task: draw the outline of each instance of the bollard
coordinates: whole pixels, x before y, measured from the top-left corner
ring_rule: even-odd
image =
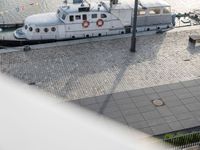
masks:
[[[25,52],[32,50],[30,49],[32,48],[28,45],[25,45],[23,49]]]

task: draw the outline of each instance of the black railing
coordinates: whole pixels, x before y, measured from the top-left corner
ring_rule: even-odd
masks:
[[[198,148],[200,145],[200,132],[193,132],[195,133],[191,133],[177,136],[167,139],[164,140],[165,145],[166,144],[169,144],[170,145],[170,149],[175,150],[176,150],[192,147],[196,147]],[[198,150],[198,149],[194,149],[197,150]]]

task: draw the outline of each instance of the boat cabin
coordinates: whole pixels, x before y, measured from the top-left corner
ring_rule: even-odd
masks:
[[[73,0],[71,4],[66,0],[65,0],[63,5],[58,8],[57,12],[51,13],[38,14],[30,16],[25,19],[24,26],[23,28],[15,32],[15,36],[18,38],[25,38],[31,40],[61,39],[78,38],[90,37],[97,36],[102,36],[118,34],[131,33],[132,21],[134,14],[134,4],[133,0],[117,0],[105,1],[99,1],[101,2],[93,1],[90,3],[85,0]],[[172,25],[172,17],[171,8],[169,4],[163,0],[139,0],[138,12],[137,27],[137,31],[148,31],[153,29],[168,28]]]

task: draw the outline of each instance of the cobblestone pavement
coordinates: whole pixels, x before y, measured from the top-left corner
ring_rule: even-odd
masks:
[[[194,47],[188,43],[188,35],[195,33],[200,33],[200,31],[197,26],[197,29],[188,28],[183,31],[181,30],[177,30],[162,34],[139,37],[137,40],[137,53],[129,53],[130,43],[130,38],[119,39],[113,40],[89,43],[67,46],[51,48],[36,50],[28,52],[15,52],[0,55],[0,68],[2,72],[19,79],[24,82],[34,84],[40,88],[62,97],[67,101],[82,98],[102,95],[117,92],[142,88],[171,83],[198,78],[200,75],[200,56],[200,46]]]

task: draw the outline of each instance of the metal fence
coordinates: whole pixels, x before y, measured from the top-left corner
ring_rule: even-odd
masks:
[[[164,144],[169,144],[170,146],[170,150],[177,150],[181,149],[180,150],[189,148],[193,147],[193,149],[191,150],[200,150],[200,132],[196,132],[194,133],[186,134],[173,137],[173,138],[166,139],[164,140]]]

